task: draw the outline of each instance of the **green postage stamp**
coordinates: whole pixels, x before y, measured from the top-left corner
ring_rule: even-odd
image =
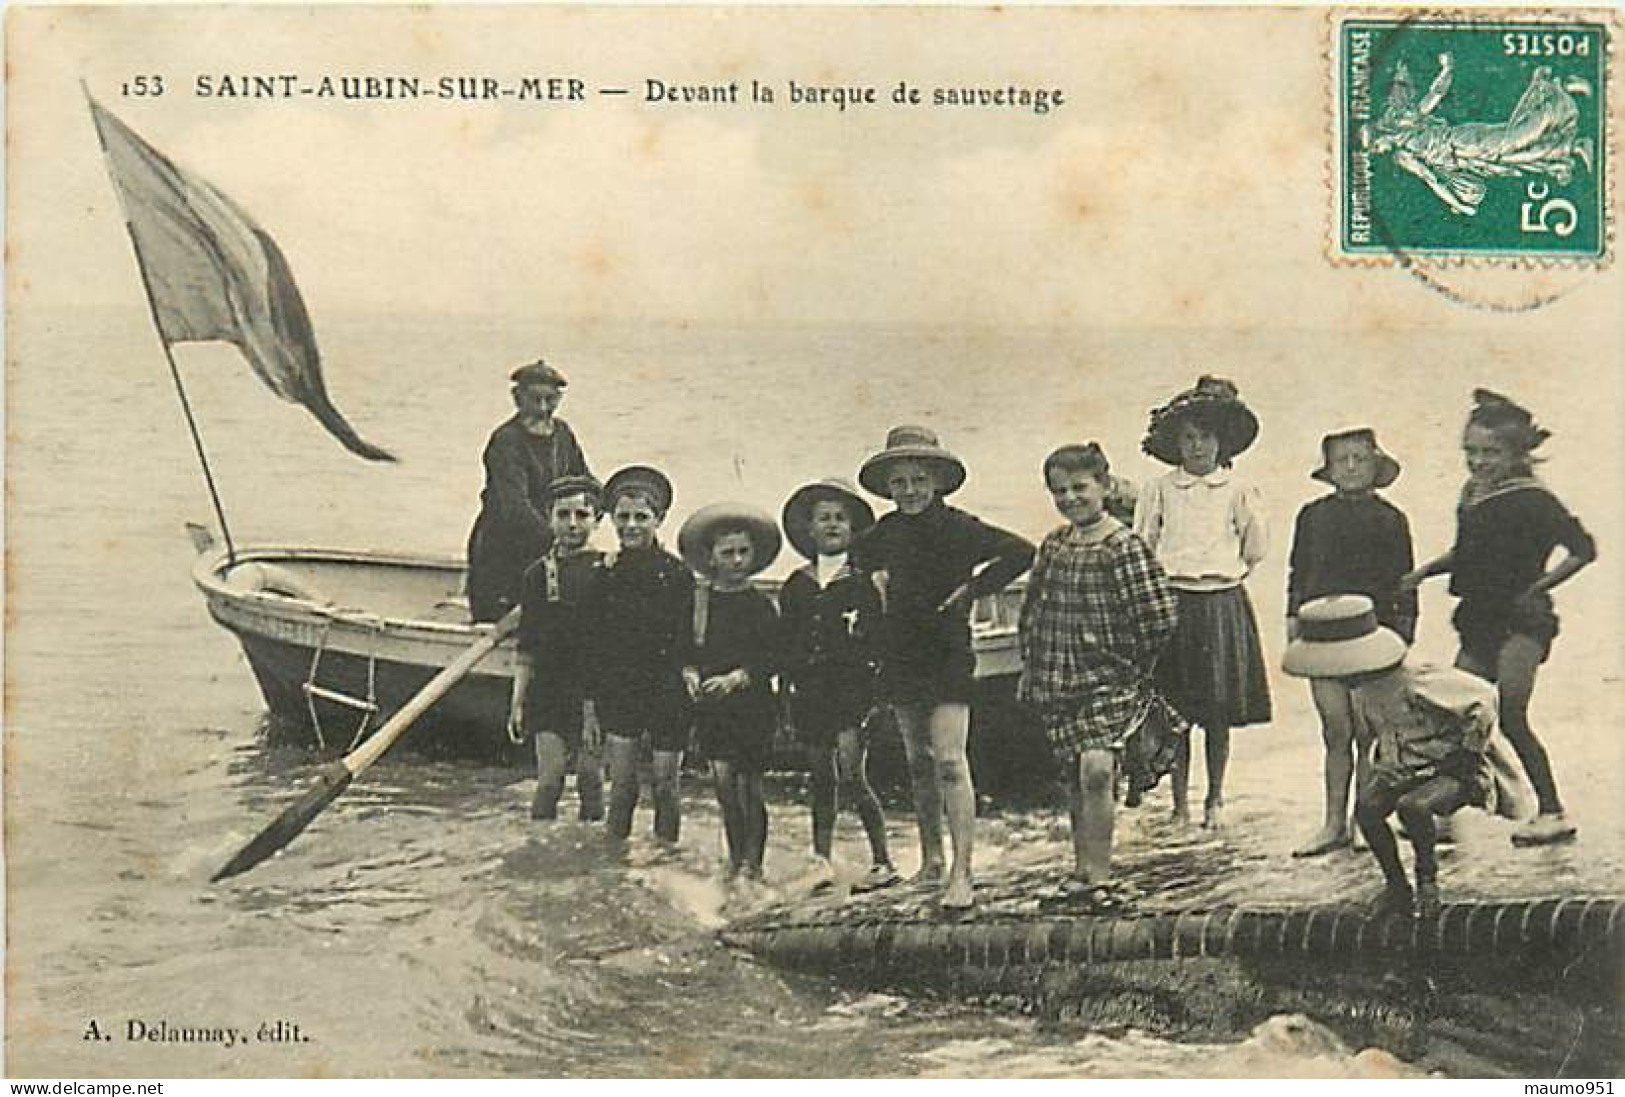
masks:
[[[1611,15],[1605,11],[1563,17],[1537,12],[1513,14],[1458,11],[1384,15],[1353,12],[1333,21],[1335,206],[1331,241],[1336,258],[1410,262],[1415,256],[1460,261],[1565,261],[1599,265],[1610,259],[1613,209],[1610,150]]]

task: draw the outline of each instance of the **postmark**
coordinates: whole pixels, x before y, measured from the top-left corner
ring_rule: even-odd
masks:
[[[1421,266],[1605,266],[1611,261],[1614,211],[1611,59],[1614,27],[1605,11],[1562,16],[1542,12],[1488,13],[1463,11],[1440,14],[1345,13],[1332,19],[1332,212],[1329,251],[1335,261]]]

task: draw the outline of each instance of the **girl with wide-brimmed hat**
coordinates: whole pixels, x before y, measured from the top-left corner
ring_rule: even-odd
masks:
[[[1287,608],[1288,640],[1297,634],[1297,610],[1306,602],[1329,594],[1360,593],[1372,599],[1379,623],[1411,642],[1415,635],[1418,607],[1415,591],[1401,589],[1401,579],[1415,564],[1407,516],[1378,492],[1398,479],[1400,464],[1382,449],[1372,428],[1358,427],[1326,434],[1321,441],[1321,464],[1309,475],[1336,490],[1306,504],[1297,515],[1290,554]],[[1292,853],[1299,857],[1318,856],[1351,844],[1349,809],[1350,776],[1368,772],[1369,737],[1352,720],[1348,691],[1340,681],[1322,678],[1310,680],[1312,697],[1321,722],[1324,747],[1325,812],[1322,826]]]
[[[1498,684],[1501,727],[1519,756],[1538,797],[1538,816],[1512,837],[1517,845],[1540,845],[1572,839],[1577,830],[1565,814],[1546,751],[1529,723],[1529,707],[1539,667],[1548,657],[1559,627],[1550,592],[1597,558],[1596,542],[1549,488],[1534,476],[1535,451],[1551,434],[1537,424],[1529,410],[1499,394],[1479,388],[1461,442],[1470,475],[1460,495],[1456,541],[1452,550],[1406,575],[1405,584],[1412,589],[1430,575],[1451,574],[1450,590],[1459,600],[1452,621],[1461,642],[1455,665]],[[1555,549],[1565,550],[1561,560],[1547,567]]]
[[[812,843],[820,874],[833,881],[832,853],[836,820],[842,800],[854,806],[865,830],[872,859],[869,871],[854,884],[854,890],[874,890],[900,881],[889,854],[883,809],[866,775],[869,718],[875,705],[882,609],[879,594],[868,573],[853,566],[849,556],[853,540],[875,524],[872,509],[849,482],[832,477],[797,488],[783,507],[782,524],[789,542],[807,561],[786,579],[779,598],[784,638],[782,677],[796,734],[806,748],[811,774]]]
[[[1180,623],[1157,668],[1162,690],[1185,717],[1203,728],[1208,781],[1203,823],[1208,829],[1221,826],[1231,727],[1269,722],[1271,705],[1257,620],[1243,582],[1267,553],[1268,533],[1258,492],[1235,476],[1232,461],[1256,439],[1259,424],[1231,381],[1203,375],[1194,386],[1152,412],[1143,450],[1174,469],[1147,484],[1137,503],[1134,529],[1156,554],[1178,595]],[[1172,779],[1175,821],[1188,822],[1189,737],[1182,740]]]
[[[697,746],[709,761],[729,853],[729,878],[761,879],[768,829],[762,778],[770,758],[777,713],[771,679],[778,670],[779,627],[777,611],[767,595],[751,587],[748,580],[771,564],[781,548],[780,532],[770,516],[749,504],[721,503],[701,508],[685,522],[678,536],[684,562],[699,576],[683,676],[695,708]]]
[[[888,433],[885,447],[864,461],[858,481],[867,490],[896,504],[853,548],[853,561],[876,576],[884,601],[881,690],[895,708],[909,761],[922,849],[921,880],[946,882],[940,905],[951,911],[973,906],[972,857],[974,838],[975,797],[966,752],[975,661],[968,617],[975,598],[998,591],[1030,567],[1035,546],[1019,536],[990,525],[943,501],[966,482],[966,466],[925,427],[900,425]],[[954,858],[944,871],[941,820],[945,813]]]

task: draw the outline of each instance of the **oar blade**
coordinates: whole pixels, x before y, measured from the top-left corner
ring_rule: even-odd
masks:
[[[214,883],[249,870],[288,845],[319,813],[348,788],[354,776],[342,763],[334,763],[324,767],[318,772],[315,785],[285,810],[213,875],[210,882]]]

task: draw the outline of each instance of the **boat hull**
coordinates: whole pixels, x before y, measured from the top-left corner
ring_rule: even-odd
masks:
[[[232,562],[222,553],[205,552],[193,572],[213,620],[237,637],[272,717],[274,732],[284,739],[327,748],[345,748],[406,703],[431,678],[491,628],[469,624],[459,595],[464,569],[458,560],[380,553],[280,547],[240,549]],[[973,623],[977,651],[978,699],[973,705],[971,756],[979,785],[992,789],[1017,787],[1048,766],[1042,733],[1013,702],[1013,684],[1019,667],[1014,640],[1019,591],[979,603]],[[515,659],[514,642],[509,638],[413,725],[404,744],[423,753],[520,762],[528,753],[510,743],[505,730]],[[873,741],[872,772],[900,783],[907,769],[896,733],[883,728]],[[794,744],[782,736],[776,764],[792,769],[801,762]]]

